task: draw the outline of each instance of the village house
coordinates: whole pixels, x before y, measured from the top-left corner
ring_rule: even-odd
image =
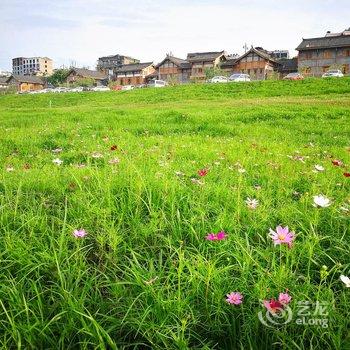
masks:
[[[96,71],[83,68],[72,68],[69,72],[67,76],[66,81],[68,84],[80,83],[79,82],[85,79],[86,80],[91,80],[93,85],[96,86],[107,85],[108,80],[108,76],[104,73],[100,71]]]
[[[279,63],[269,55],[267,51],[259,47],[255,48],[253,47],[241,56],[235,59],[231,59],[226,61],[221,64],[221,69],[225,71],[230,74],[235,73],[242,73],[250,75],[252,80],[262,80],[266,79],[274,74],[274,72],[279,68]]]
[[[188,53],[187,57],[187,61],[191,64],[191,72],[190,79],[193,81],[202,81],[206,79],[206,72],[208,69],[212,69],[219,66],[226,61],[226,55],[225,51],[220,51],[218,52],[208,52],[192,53]]]
[[[118,68],[114,69],[114,76],[113,80],[119,85],[141,85],[146,84],[155,72],[155,68],[153,62],[147,62],[143,63],[139,63],[131,64],[124,65]]]
[[[106,56],[98,58],[97,69],[101,71],[110,76],[114,75],[112,74],[114,69],[122,66],[128,64],[139,63],[140,61],[131,57],[117,54],[115,55]]]
[[[7,83],[9,87],[11,86],[15,86],[17,91],[20,92],[26,92],[40,90],[44,88],[46,84],[45,80],[42,78],[38,76],[24,75],[13,75],[7,79]]]
[[[298,58],[298,66],[300,71],[307,76],[320,76],[331,68],[340,69],[345,74],[349,74],[350,70],[350,28],[340,33],[333,33],[329,32],[323,37],[304,39],[296,49],[299,53]]]
[[[188,61],[169,55],[168,55],[155,67],[157,71],[157,78],[161,80],[167,81],[169,83],[187,83],[190,81],[191,71],[191,65]]]

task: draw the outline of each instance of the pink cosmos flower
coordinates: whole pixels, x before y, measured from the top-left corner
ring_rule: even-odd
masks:
[[[226,239],[227,235],[224,231],[221,231],[216,234],[214,233],[209,233],[206,237],[206,239],[211,241],[216,240],[222,240]]]
[[[209,233],[206,237],[206,239],[212,241],[213,240],[217,240],[216,234],[212,233]]]
[[[243,295],[241,293],[237,292],[232,292],[226,295],[226,301],[227,303],[235,305],[240,305],[243,301]]]
[[[280,293],[278,299],[278,300],[282,305],[286,305],[289,304],[292,298],[288,293]]]
[[[274,231],[270,228],[269,234],[272,239],[273,240],[275,245],[286,244],[288,244],[289,248],[291,248],[295,236],[294,232],[290,231],[289,230],[287,225],[287,227],[277,226],[275,231]]]
[[[224,240],[226,237],[227,236],[225,232],[223,231],[219,231],[221,232],[218,232],[216,236],[217,238],[217,240]]]
[[[277,300],[273,299],[269,300],[265,300],[264,299],[263,304],[270,313],[275,314],[279,312],[283,309],[283,304]]]
[[[74,237],[78,238],[82,238],[86,236],[87,234],[87,232],[83,229],[79,229],[81,230],[74,230],[73,233]]]

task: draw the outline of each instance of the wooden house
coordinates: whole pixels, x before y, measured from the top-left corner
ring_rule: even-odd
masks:
[[[45,80],[42,78],[38,76],[24,75],[11,75],[7,80],[8,87],[9,86],[15,86],[18,92],[26,92],[40,90],[44,88],[46,84]]]
[[[192,53],[188,53],[187,57],[187,61],[191,64],[191,74],[190,79],[194,81],[204,81],[206,78],[206,70],[214,68],[219,66],[226,61],[226,55],[225,51],[221,51],[217,52],[208,52]]]
[[[261,48],[256,48],[252,47],[251,49],[241,56],[236,59],[229,60],[221,64],[221,68],[229,74],[234,73],[240,73],[249,74],[252,80],[263,80],[274,74],[277,70],[279,66],[279,63],[269,55],[266,51]]]
[[[188,61],[173,56],[167,55],[162,62],[161,62],[155,67],[157,72],[157,78],[161,80],[167,81],[169,83],[186,83],[190,81],[191,71],[191,65]]]
[[[350,28],[340,33],[335,33],[327,32],[324,37],[320,37],[307,39],[303,39],[299,46],[295,49],[299,52],[298,59],[298,68],[305,76],[320,76],[331,68],[340,70],[345,74],[350,74]]]
[[[106,85],[108,81],[108,77],[104,72],[86,69],[84,68],[72,68],[69,72],[66,81],[68,84],[79,83],[80,80],[86,79],[90,79],[93,81],[93,85],[96,86]]]
[[[155,68],[153,62],[147,62],[143,63],[127,64],[119,67],[114,70],[114,81],[119,85],[142,85],[147,83],[150,77],[155,72]]]

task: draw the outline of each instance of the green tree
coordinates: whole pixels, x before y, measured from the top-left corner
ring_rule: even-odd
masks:
[[[207,80],[213,78],[215,76],[227,76],[227,73],[218,66],[213,67],[207,68],[206,67],[205,72],[206,78]]]
[[[69,73],[69,70],[67,69],[57,69],[51,76],[47,77],[47,82],[55,86],[61,85],[61,84],[65,83],[67,77]]]

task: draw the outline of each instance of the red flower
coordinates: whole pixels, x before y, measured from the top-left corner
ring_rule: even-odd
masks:
[[[335,166],[342,166],[343,165],[342,161],[336,159],[332,161],[332,164]]]
[[[208,170],[206,169],[202,169],[198,171],[198,175],[202,177],[206,176],[208,174]]]
[[[342,174],[345,176],[346,177],[350,177],[350,172],[346,172]]]
[[[118,148],[118,146],[116,145],[112,145],[110,148],[111,151],[116,151]]]

